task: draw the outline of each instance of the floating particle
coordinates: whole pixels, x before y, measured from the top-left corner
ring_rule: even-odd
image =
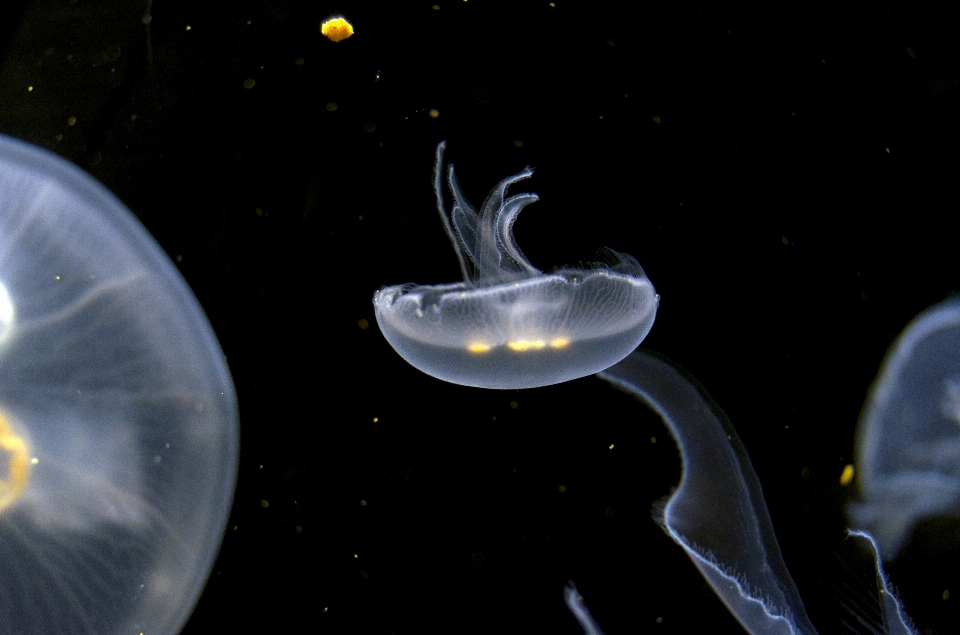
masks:
[[[840,478],[840,483],[842,486],[846,486],[850,484],[853,480],[854,474],[855,472],[853,464],[847,464],[843,469]]]
[[[336,17],[328,20],[320,24],[320,32],[329,39],[334,42],[338,42],[347,38],[353,35],[354,30],[351,24],[341,17]]]

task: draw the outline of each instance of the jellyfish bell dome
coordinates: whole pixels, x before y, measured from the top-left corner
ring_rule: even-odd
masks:
[[[486,287],[472,287],[461,284],[429,286],[391,286],[378,292],[375,304],[378,323],[387,340],[402,357],[427,374],[461,385],[490,388],[527,388],[565,382],[601,371],[624,358],[639,345],[651,328],[657,302],[655,291],[632,256],[610,252],[620,262],[609,268],[562,269],[556,272]]]
[[[177,634],[191,613],[217,553],[232,500],[237,468],[238,432],[235,392],[219,344],[196,299],[165,254],[128,210],[100,184],[67,161],[18,140],[0,135],[0,559],[5,573],[0,583],[0,633],[135,633]]]
[[[460,261],[464,282],[438,285],[394,285],[379,290],[373,298],[379,327],[389,343],[406,361],[427,374],[449,382],[476,387],[508,389],[528,388],[559,383],[596,373],[620,361],[638,346],[652,327],[659,299],[651,283],[634,257],[611,250],[602,250],[604,263],[545,274],[532,266],[515,243],[511,227],[524,206],[537,200],[534,194],[520,194],[505,198],[508,186],[533,174],[530,168],[499,183],[486,199],[479,214],[465,201],[450,165],[447,182],[455,200],[449,221],[442,193],[443,142],[437,148],[434,186],[441,218]]]

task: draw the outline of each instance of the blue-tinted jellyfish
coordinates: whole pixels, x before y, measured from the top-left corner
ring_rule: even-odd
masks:
[[[547,316],[552,305],[539,303],[540,286],[573,285],[593,273],[616,282],[617,298],[633,287],[636,299],[578,308],[576,316],[599,315],[631,304],[641,325],[604,336],[603,347],[619,351],[610,364],[599,367],[599,376],[640,400],[661,416],[680,450],[683,467],[681,482],[671,496],[657,508],[657,523],[685,552],[746,631],[754,635],[808,635],[817,633],[781,555],[758,477],[732,425],[697,382],[657,355],[637,350],[623,357],[619,352],[640,342],[652,325],[658,296],[631,258],[631,275],[603,270],[562,274],[555,283],[532,269],[513,244],[509,228],[520,208],[535,198],[529,194],[503,199],[507,185],[530,175],[529,169],[500,183],[485,203],[480,218],[464,203],[451,168],[449,178],[454,197],[454,232],[447,223],[440,191],[443,144],[438,148],[435,186],[442,217],[461,260],[465,283],[435,287],[406,286],[385,288],[374,297],[378,321],[388,341],[413,366],[440,379],[483,387],[534,387],[585,375],[572,343],[555,351],[538,348],[539,357],[512,356],[511,337],[520,337],[511,316],[528,314],[531,306]],[[948,315],[936,311],[922,318],[906,332],[898,350],[906,348],[917,367],[932,372],[915,377],[900,370],[900,355],[891,355],[874,391],[895,405],[889,425],[906,422],[914,430],[892,435],[893,444],[923,439],[937,461],[953,459],[951,471],[926,469],[918,481],[935,483],[937,493],[956,486],[958,436],[955,429],[960,416],[960,363],[931,360],[937,350],[960,358],[959,304],[952,304]],[[876,541],[865,531],[851,530],[851,540],[862,540],[875,560],[879,602],[879,628],[887,635],[910,635],[909,622],[885,580]],[[602,634],[572,583],[564,592],[565,601],[587,635]],[[910,403],[903,392],[926,394],[923,405]],[[547,376],[526,365],[527,358],[548,366]],[[470,352],[469,341],[490,342],[490,349]],[[472,366],[482,359],[496,359],[496,364],[475,371]],[[529,323],[542,330],[557,322],[538,321],[531,316]],[[910,483],[906,489],[919,499],[921,490]],[[915,521],[914,507],[905,511],[908,522]],[[867,415],[868,427],[876,427],[875,416]],[[589,368],[602,362],[593,354]],[[929,351],[916,342],[929,339]],[[936,424],[917,423],[932,416]],[[492,349],[500,350],[500,357],[488,356]],[[483,312],[487,301],[495,310]],[[936,428],[932,439],[924,432]],[[880,437],[889,432],[881,426]]]
[[[0,582],[0,633],[170,634],[179,632],[199,596],[219,546],[232,499],[237,464],[238,434],[235,394],[220,347],[198,303],[170,261],[128,210],[100,184],[65,160],[16,140],[0,135],[0,560],[4,573]]]
[[[409,364],[430,375],[457,384],[488,388],[528,388],[564,382],[598,372],[619,361],[636,348],[652,328],[659,298],[637,261],[628,255],[604,249],[605,264],[582,268],[563,268],[546,275],[532,266],[515,243],[512,227],[522,208],[538,199],[533,193],[505,196],[509,186],[532,175],[530,168],[500,182],[486,199],[479,213],[464,199],[451,165],[447,180],[455,202],[448,220],[442,195],[444,142],[437,147],[434,185],[440,216],[460,262],[464,282],[438,285],[398,285],[381,288],[373,298],[378,325],[388,342]]]
[[[639,351],[599,375],[647,404],[662,417],[680,448],[684,471],[679,487],[663,506],[657,522],[681,546],[741,624],[752,634],[815,632],[779,551],[758,479],[732,426],[698,384],[658,357]],[[893,558],[917,522],[936,516],[960,516],[960,300],[951,299],[922,313],[911,322],[888,353],[863,409],[857,433],[857,461],[862,501],[850,503],[851,539],[862,541],[875,562],[880,614],[878,629],[888,635],[912,634],[912,625],[885,579],[880,560]]]
[[[927,310],[914,320],[891,349],[871,390],[860,419],[856,448],[861,501],[850,505],[849,512],[854,526],[866,529],[874,536],[885,559],[894,559],[916,523],[937,516],[960,516],[960,301],[954,299]]]

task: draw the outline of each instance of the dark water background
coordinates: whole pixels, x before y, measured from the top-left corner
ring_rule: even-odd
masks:
[[[275,632],[372,633],[581,632],[562,604],[562,585],[572,577],[607,633],[737,632],[738,627],[684,555],[650,519],[650,508],[680,477],[676,449],[654,415],[593,377],[539,390],[494,392],[443,384],[406,365],[379,336],[370,299],[386,283],[455,281],[459,269],[434,210],[431,174],[435,145],[445,138],[466,195],[478,204],[496,182],[530,164],[537,172],[524,186],[542,197],[515,225],[519,245],[541,269],[590,260],[602,244],[637,257],[663,298],[647,345],[687,367],[724,407],[753,457],[788,565],[821,632],[830,634],[864,590],[842,576],[843,504],[854,493],[837,482],[843,466],[853,461],[853,434],[860,407],[886,349],[912,316],[960,289],[956,238],[960,48],[956,17],[920,3],[885,2],[838,8],[833,2],[798,5],[581,3],[396,2],[368,3],[41,0],[5,4],[0,11],[0,130],[70,158],[116,193],[159,241],[194,290],[226,352],[240,400],[242,441],[238,488],[222,551],[185,633],[227,632],[264,618]],[[955,530],[937,524],[892,576],[924,633],[959,632]],[[357,34],[336,44],[320,36],[318,23],[336,12],[352,21]]]

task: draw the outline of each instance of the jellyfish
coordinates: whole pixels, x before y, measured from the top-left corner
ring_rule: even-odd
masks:
[[[953,299],[925,311],[912,322],[891,349],[871,390],[859,423],[856,447],[861,500],[850,504],[849,512],[855,526],[865,528],[875,539],[884,558],[895,558],[917,522],[939,516],[960,517],[960,353],[960,300]]]
[[[506,197],[508,187],[533,175],[530,167],[498,183],[484,202],[479,213],[464,199],[451,164],[446,178],[454,200],[449,220],[445,209],[442,190],[444,142],[437,145],[434,186],[441,220],[459,261],[463,282],[433,285],[406,284],[383,287],[373,298],[377,323],[388,342],[405,361],[431,376],[460,385],[501,389],[528,388],[559,383],[590,375],[615,364],[636,348],[652,328],[659,297],[635,258],[607,249],[601,251],[605,263],[584,267],[565,267],[547,274],[533,267],[514,240],[513,225],[522,208],[538,199],[533,193]]]
[[[486,199],[479,215],[463,199],[451,165],[447,179],[454,198],[451,225],[444,208],[441,186],[444,143],[437,148],[434,186],[442,222],[459,258],[464,282],[436,286],[404,285],[383,288],[373,296],[377,319],[386,340],[407,362],[427,374],[454,383],[487,388],[527,388],[568,381],[593,373],[636,398],[660,415],[679,448],[683,467],[681,481],[672,494],[656,507],[655,519],[668,536],[684,551],[745,630],[752,635],[809,635],[817,633],[781,554],[759,480],[732,424],[697,381],[660,355],[635,349],[652,327],[659,298],[635,259],[611,251],[611,266],[542,273],[532,267],[513,241],[512,225],[519,211],[537,197],[527,193],[504,198],[508,186],[531,175],[530,168],[501,182]],[[878,544],[868,531],[850,530],[850,539],[863,542],[874,558],[882,628],[885,635],[910,635],[910,623],[885,579]],[[936,369],[939,391],[926,410],[938,408],[944,421],[960,422],[960,365],[944,364]],[[931,352],[960,345],[956,304],[949,319],[939,314],[924,323],[942,336],[929,346]],[[587,635],[603,635],[573,583],[564,590],[564,601]],[[956,458],[959,436],[937,437],[937,458]],[[906,399],[881,381],[879,390],[898,404]],[[899,390],[918,391],[920,378],[900,385]]]
[[[194,607],[216,556],[232,499],[237,466],[238,436],[236,397],[222,351],[195,297],[167,257],[130,212],[100,184],[64,159],[12,138],[0,135],[0,559],[4,572],[0,585],[0,633],[177,634]]]

